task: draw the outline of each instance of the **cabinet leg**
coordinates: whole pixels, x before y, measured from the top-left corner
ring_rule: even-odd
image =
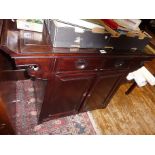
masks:
[[[127,95],[131,93],[133,89],[137,86],[136,82],[134,82],[125,93]]]

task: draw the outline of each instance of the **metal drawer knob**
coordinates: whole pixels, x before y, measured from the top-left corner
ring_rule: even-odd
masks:
[[[79,59],[79,60],[75,62],[75,67],[78,69],[85,69],[87,66],[87,62],[83,59]]]
[[[124,65],[124,61],[116,61],[114,65],[116,69],[117,68],[122,67]]]
[[[36,71],[40,70],[38,69],[40,68],[36,65],[31,65],[33,66],[29,66],[30,69]]]

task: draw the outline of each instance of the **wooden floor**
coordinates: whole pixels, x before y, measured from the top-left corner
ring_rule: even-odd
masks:
[[[121,134],[138,135],[155,134],[155,87],[147,85],[147,86],[140,88],[135,88],[131,94],[127,95],[125,95],[125,91],[127,90],[130,85],[131,84],[123,84],[119,89],[109,104],[106,109],[99,110],[95,110],[91,112],[95,121],[101,130],[102,134]]]

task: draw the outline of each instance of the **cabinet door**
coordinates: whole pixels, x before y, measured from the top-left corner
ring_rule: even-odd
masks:
[[[41,121],[44,119],[52,117],[65,116],[69,114],[73,114],[77,113],[86,95],[89,88],[93,81],[94,75],[95,77],[94,73],[80,73],[76,74],[60,74],[54,75],[53,79],[49,80],[46,87],[44,100],[41,111],[39,120]]]
[[[94,85],[88,95],[86,100],[85,101],[82,111],[93,110],[101,108],[105,108],[112,97],[116,91],[120,84],[122,78],[124,74],[115,74],[111,75],[100,75],[98,76]]]

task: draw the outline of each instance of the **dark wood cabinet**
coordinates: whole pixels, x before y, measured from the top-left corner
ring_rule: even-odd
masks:
[[[36,98],[36,106],[38,113],[38,117],[39,123],[51,119],[74,114],[85,111],[101,108],[105,108],[120,85],[128,73],[138,69],[144,61],[152,60],[155,56],[152,54],[148,54],[143,51],[119,50],[115,49],[101,53],[99,49],[77,49],[75,50],[67,48],[53,48],[50,41],[50,37],[45,26],[42,33],[20,30],[16,28],[16,23],[10,20],[0,20],[0,50],[9,56],[9,60],[6,65],[4,59],[0,57],[0,79],[1,81],[5,79],[12,80],[17,80],[30,77],[33,78]],[[10,89],[10,94],[16,92]],[[11,66],[8,71],[6,67]]]
[[[109,101],[112,97],[120,85],[120,83],[124,77],[124,72],[120,73],[116,73],[112,72],[110,73],[106,72],[104,73],[105,74],[101,73],[97,76],[91,89],[83,105],[83,109],[82,107],[81,111],[86,111],[90,110],[101,109],[106,107]]]
[[[79,109],[85,98],[92,83],[95,76],[95,74],[93,73],[72,73],[68,74],[63,73],[59,74],[55,74],[52,80],[49,80],[46,87],[45,97],[43,103],[40,115],[40,121],[46,118],[48,118],[58,116],[62,116],[70,114],[76,114],[79,110]]]

